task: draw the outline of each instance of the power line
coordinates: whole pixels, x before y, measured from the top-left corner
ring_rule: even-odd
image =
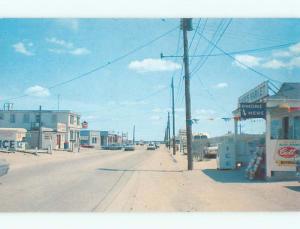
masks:
[[[245,67],[253,72],[254,72],[264,78],[269,80],[270,81],[276,82],[281,84],[283,82],[276,80],[274,80],[268,76],[247,65],[240,61],[230,54],[225,51],[214,43],[208,39],[202,34],[197,33],[200,35],[200,36],[204,38],[207,42],[211,44],[217,49],[241,65]]]
[[[128,52],[116,58],[111,60],[104,64],[89,71],[79,75],[75,77],[65,81],[60,82],[46,88],[46,89],[50,90],[56,87],[58,87],[67,84],[71,82],[79,79],[89,75],[106,67],[117,62],[142,49],[155,42],[165,36],[169,34],[178,28],[178,26],[175,27],[159,36],[149,41],[144,44],[139,46]],[[5,99],[5,101],[9,101],[14,100],[25,97],[30,96],[27,94],[25,94],[20,96],[9,98],[10,99]]]

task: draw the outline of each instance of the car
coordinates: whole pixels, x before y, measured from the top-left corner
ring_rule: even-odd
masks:
[[[134,145],[132,144],[126,144],[124,147],[124,151],[134,151],[135,149]]]
[[[299,179],[299,183],[300,181],[300,156],[298,156],[296,160],[296,175]]]
[[[152,143],[151,143],[147,146],[147,150],[155,150],[156,148],[156,146]]]
[[[118,144],[112,144],[108,146],[108,150],[121,150],[122,148],[122,146]]]

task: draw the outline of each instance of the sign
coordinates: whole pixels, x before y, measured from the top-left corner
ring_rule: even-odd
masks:
[[[82,123],[82,127],[83,129],[87,129],[88,127],[88,122],[87,121],[83,121]]]
[[[282,166],[295,166],[295,160],[298,155],[300,151],[300,142],[298,141],[284,140],[280,140],[278,143],[276,150],[275,157],[275,161],[277,165]]]
[[[264,82],[246,93],[239,97],[238,101],[239,105],[241,103],[250,103],[258,101],[263,98],[268,96],[269,94],[268,85],[268,81],[266,81]]]
[[[266,104],[264,103],[241,103],[240,106],[241,113],[241,117],[242,119],[257,118],[265,118],[266,116]]]
[[[57,123],[57,132],[66,132],[66,124],[64,123]]]

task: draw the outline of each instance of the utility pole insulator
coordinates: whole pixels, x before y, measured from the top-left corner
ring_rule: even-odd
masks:
[[[182,20],[181,18],[180,25],[180,29],[183,30],[184,28],[188,31],[192,31],[193,29],[192,22],[192,18],[183,18]]]

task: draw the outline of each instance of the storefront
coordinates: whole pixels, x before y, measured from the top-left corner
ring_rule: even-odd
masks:
[[[239,108],[234,111],[235,135],[235,149],[238,144],[238,122],[246,118],[261,118],[265,119],[265,124],[266,128],[265,135],[265,144],[259,147],[263,147],[263,153],[261,156],[261,166],[265,170],[264,174],[266,179],[271,180],[278,180],[294,179],[296,175],[296,159],[299,154],[300,148],[300,83],[283,83],[277,93],[270,95],[259,88],[263,86],[267,89],[267,81],[252,90],[252,97],[246,94],[239,98]],[[243,109],[242,104],[246,104],[246,109]],[[243,101],[243,98],[248,98],[248,100]],[[256,105],[260,105],[262,107],[256,107]],[[247,106],[252,109],[247,110]],[[262,92],[260,95],[258,91]]]

